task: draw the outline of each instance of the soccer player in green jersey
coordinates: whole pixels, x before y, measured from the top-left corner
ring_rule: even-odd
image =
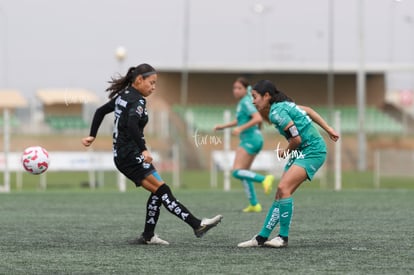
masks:
[[[293,211],[293,200],[292,195],[299,186],[306,180],[311,180],[317,171],[325,161],[327,151],[325,142],[317,129],[312,123],[313,121],[326,131],[332,141],[338,141],[339,135],[323,119],[323,118],[312,109],[308,107],[296,105],[291,99],[282,92],[276,89],[275,85],[270,80],[262,80],[255,85],[252,92],[253,102],[264,118],[269,122],[273,124],[280,134],[286,138],[288,142],[287,148],[283,149],[278,148],[276,151],[278,158],[284,158],[289,157],[285,170],[280,180],[275,197],[275,200],[270,208],[266,217],[261,231],[252,239],[238,244],[238,247],[253,247],[264,246],[280,248],[288,246],[288,237]],[[268,241],[268,239],[272,231],[280,222],[280,230],[278,236]]]
[[[254,105],[250,90],[252,88],[244,77],[239,77],[233,84],[233,94],[235,98],[239,100],[237,108],[236,120],[226,124],[216,126],[214,130],[220,130],[231,127],[235,127],[232,132],[232,134],[240,137],[240,144],[236,151],[232,175],[243,183],[249,201],[249,205],[242,212],[259,212],[263,209],[257,199],[254,182],[261,183],[267,195],[271,192],[274,175],[269,175],[265,176],[254,172],[250,170],[252,163],[257,155],[263,147],[263,137],[259,127],[262,122],[262,117]]]

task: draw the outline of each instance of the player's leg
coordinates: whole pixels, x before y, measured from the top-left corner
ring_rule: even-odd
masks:
[[[145,226],[142,235],[137,238],[128,242],[131,244],[155,244],[168,245],[168,242],[158,237],[155,233],[155,228],[157,224],[160,213],[160,208],[162,204],[160,199],[155,193],[151,193],[147,201],[146,208]],[[158,173],[154,172],[154,176],[161,180],[162,180]]]
[[[290,226],[294,208],[293,199],[292,195],[295,191],[308,177],[306,170],[302,167],[297,165],[292,165],[284,174],[279,184],[275,199],[275,203],[277,204],[279,209],[278,212],[280,227],[279,235],[275,238],[264,243],[266,246],[277,247],[286,247],[288,244],[288,239]],[[270,226],[269,225],[266,229],[265,225],[259,235],[268,238],[270,234],[274,227]]]
[[[243,179],[254,182],[262,183],[265,193],[268,194],[271,192],[272,186],[274,179],[274,175],[269,175],[265,176],[261,174],[251,171],[250,168],[256,156],[261,150],[263,146],[263,136],[256,136],[258,137],[243,138],[240,143],[240,146],[237,148],[235,161],[233,169],[233,176],[239,179]]]
[[[243,209],[243,212],[261,212],[261,206],[258,202],[256,193],[253,182],[255,178],[259,177],[260,175],[248,170],[251,166],[252,162],[253,162],[256,155],[254,154],[250,154],[242,147],[238,147],[236,150],[235,160],[234,160],[232,176],[242,181],[240,182],[243,184],[246,195],[249,201],[249,205]]]
[[[162,203],[169,212],[183,220],[193,228],[196,236],[201,237],[210,229],[218,224],[221,220],[222,216],[218,215],[210,219],[205,218],[201,220],[192,215],[185,206],[176,200],[167,184],[165,184],[152,165],[145,164],[140,161],[141,157],[139,152],[130,158],[122,159],[114,158],[117,169],[124,174],[128,178],[135,183],[137,187],[141,186],[152,194],[154,194],[158,199],[156,205]],[[152,200],[148,200],[147,207],[147,215],[146,220],[150,218],[150,214],[160,215],[159,214],[148,211],[149,205]],[[150,240],[145,240],[144,243],[151,243],[154,237]],[[156,224],[156,220],[154,219],[155,222],[154,229]],[[136,243],[143,243],[138,241]]]
[[[159,237],[155,233],[155,228],[157,224],[158,220],[160,214],[161,200],[158,196],[153,193],[151,193],[148,199],[147,204],[145,221],[145,225],[143,233],[136,239],[129,241],[130,244],[155,244],[168,245],[169,243]]]
[[[154,194],[159,197],[161,202],[168,211],[172,214],[176,216],[181,219],[193,228],[194,232],[197,237],[201,237],[210,229],[215,226],[221,221],[222,217],[220,214],[210,219],[205,218],[201,220],[197,218],[180,202],[173,195],[171,190],[168,185],[158,179],[154,174],[151,174],[141,181],[141,186]]]
[[[278,190],[276,194],[276,199],[279,203],[280,221],[280,227],[279,236],[265,243],[265,245],[273,247],[283,247],[287,246],[290,225],[293,212],[293,200],[292,195],[301,184],[303,182],[307,179],[312,180],[318,169],[322,166],[326,159],[326,154],[325,147],[319,148],[308,148],[304,154],[306,158],[296,158],[284,175],[278,187]]]
[[[266,217],[260,233],[251,240],[245,242],[239,243],[238,247],[246,247],[263,246],[263,245],[275,247],[286,247],[287,245],[290,224],[293,212],[293,199],[291,196],[295,190],[299,187],[301,183],[307,179],[307,174],[305,169],[296,165],[292,165],[282,176],[275,198],[275,200],[270,208]],[[279,236],[269,241],[268,238],[273,230],[280,221],[280,231]]]

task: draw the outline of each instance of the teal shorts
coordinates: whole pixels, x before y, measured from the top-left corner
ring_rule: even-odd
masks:
[[[255,155],[258,154],[263,147],[264,140],[263,139],[262,135],[252,135],[254,136],[245,137],[241,137],[240,140],[239,146],[243,148],[247,153],[251,155]]]
[[[292,165],[296,165],[304,168],[307,174],[307,178],[311,181],[318,170],[322,166],[326,159],[327,151],[322,151],[312,150],[312,148],[306,148],[303,152],[295,153],[289,160],[285,167],[286,172]]]

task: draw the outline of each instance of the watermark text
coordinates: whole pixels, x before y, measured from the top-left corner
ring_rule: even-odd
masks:
[[[198,129],[197,128],[194,135],[193,136],[195,145],[198,149],[199,146],[208,145],[220,145],[222,144],[222,140],[221,137],[212,135],[202,135],[198,133]]]
[[[278,147],[274,150],[276,153],[278,161],[281,161],[282,159],[291,158],[300,159],[304,159],[305,157],[305,156],[302,151],[298,150],[286,150],[280,147],[280,143],[278,143],[277,146]]]

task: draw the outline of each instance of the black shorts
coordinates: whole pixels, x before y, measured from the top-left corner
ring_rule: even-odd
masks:
[[[134,182],[137,187],[141,186],[142,180],[148,176],[156,171],[155,167],[151,164],[146,163],[143,161],[143,157],[141,153],[137,151],[132,151],[128,155],[120,157],[121,156],[114,157],[114,162],[118,170],[123,174],[129,179]]]

